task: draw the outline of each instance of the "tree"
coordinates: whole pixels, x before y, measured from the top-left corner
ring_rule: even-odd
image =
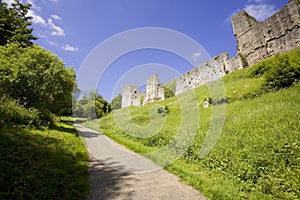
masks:
[[[29,4],[23,4],[18,1],[19,0],[14,0],[14,1],[9,8],[5,2],[0,1],[0,45],[4,45],[8,43],[13,43],[11,42],[17,43],[22,46],[28,46],[32,45],[32,44],[31,40],[35,40],[38,38],[34,36],[32,34],[33,29],[32,28],[28,28],[31,24],[30,20],[33,18],[27,15],[28,11],[29,10],[31,5]]]
[[[93,90],[83,95],[85,96],[83,96],[81,99],[77,101],[74,107],[74,113],[76,117],[81,117],[88,118],[92,119],[96,117],[96,118],[100,118],[104,116],[108,113],[110,112],[110,106],[106,100],[94,90]]]
[[[54,54],[36,45],[24,48],[17,44],[12,43],[5,46],[0,46],[0,92],[5,94],[27,108],[37,108],[43,117],[49,121],[52,113],[57,115],[61,115],[67,113],[71,113],[72,107],[72,99],[73,87],[76,82],[74,68],[65,68],[64,63]]]
[[[112,99],[111,104],[111,109],[113,110],[120,109],[122,105],[122,96],[123,95],[119,94],[117,96]]]

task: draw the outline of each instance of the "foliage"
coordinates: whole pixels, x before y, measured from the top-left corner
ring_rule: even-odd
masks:
[[[24,48],[16,44],[10,44],[0,47],[0,91],[13,99],[18,101],[19,104],[27,108],[35,108],[39,111],[42,118],[46,120],[51,120],[52,113],[59,115],[70,113],[72,105],[72,93],[75,82],[75,73],[73,68],[65,68],[63,62],[55,55],[36,45]]]
[[[112,99],[111,104],[111,109],[113,110],[120,109],[122,105],[122,96],[123,95],[119,94],[117,96]]]
[[[239,56],[242,62],[242,66],[245,68],[249,66],[249,64],[247,60],[243,54],[239,53]]]
[[[266,81],[265,85],[270,88],[278,89],[290,87],[293,83],[299,81],[300,79],[300,65],[298,65],[292,66],[289,61],[288,58],[281,57],[277,59],[278,64],[274,64],[270,69],[265,75],[265,79]],[[300,53],[299,56],[300,58]]]
[[[110,106],[106,100],[100,95],[95,91],[92,90],[86,94],[80,99],[75,102],[74,109],[74,113],[76,117],[83,118],[89,118],[91,119],[100,118],[110,112]]]
[[[39,126],[41,123],[39,117],[39,112],[35,108],[31,108],[27,109],[23,106],[19,105],[16,101],[9,98],[5,96],[1,96],[3,97],[0,97],[0,129],[4,128],[5,127],[11,127],[17,125],[22,125],[31,126],[29,125]]]
[[[141,95],[140,100],[140,105],[143,105],[145,97],[144,95]]]
[[[1,168],[0,173],[0,199],[86,199],[88,188],[88,156],[85,147],[77,135],[77,130],[72,126],[60,122],[53,124],[50,129],[40,130],[32,130],[24,128],[8,128],[0,130],[0,164]]]
[[[210,154],[202,159],[199,158],[199,152],[210,125],[213,109],[217,109],[221,106],[217,104],[203,109],[203,99],[210,96],[208,86],[202,86],[194,90],[198,99],[200,114],[199,128],[193,142],[181,157],[171,165],[166,168],[176,174],[183,180],[199,190],[211,199],[299,199],[300,171],[299,159],[300,151],[299,134],[300,126],[299,122],[300,98],[299,100],[300,83],[296,83],[291,87],[277,91],[269,90],[265,92],[260,92],[265,83],[264,75],[250,77],[249,73],[254,70],[255,66],[233,72],[224,77],[223,81],[226,91],[227,99],[235,99],[226,103],[226,120],[220,138]],[[143,154],[164,148],[177,135],[183,115],[180,104],[176,98],[171,98],[164,101],[154,102],[141,107],[126,109],[121,109],[99,120],[102,132],[116,141],[137,152]],[[137,137],[122,130],[115,120],[115,115],[125,116],[129,112],[130,120],[141,126],[145,126],[155,122],[163,117],[167,120],[161,130],[151,137]],[[170,112],[166,116],[160,116],[149,117],[152,108],[158,104],[162,106],[165,104]],[[289,60],[290,64],[298,62],[299,56]],[[287,53],[291,59],[294,51]]]
[[[168,106],[166,104],[164,108],[163,107],[159,107],[157,110],[157,113],[163,116],[167,115],[169,112]]]
[[[273,89],[278,90],[282,88],[286,88],[291,86],[294,82],[298,82],[300,79],[300,47],[287,53],[277,55],[273,57],[254,65],[248,72],[248,77],[263,77],[265,81],[264,82],[264,89]]]
[[[28,4],[23,4],[21,3],[17,0],[15,0],[11,5],[9,8],[5,2],[0,2],[0,45],[4,45],[8,43],[17,43],[20,45],[24,46],[28,46],[32,45],[32,44],[31,40],[35,40],[38,39],[31,34],[33,30],[32,28],[27,27],[31,25],[30,19],[33,18],[27,15],[30,5]]]
[[[175,96],[176,86],[176,81],[172,81],[170,82],[166,84],[165,83],[164,90],[164,95],[165,99],[170,98],[174,96]]]

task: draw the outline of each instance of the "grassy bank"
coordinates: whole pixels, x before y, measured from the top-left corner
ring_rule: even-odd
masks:
[[[39,130],[19,127],[2,129],[0,131],[0,193],[0,199],[86,199],[88,188],[88,157],[86,149],[77,133],[76,129],[72,126],[62,121],[56,123],[48,128],[40,129]]]
[[[206,85],[176,97],[146,105],[142,107],[132,107],[115,111],[111,114],[99,120],[101,131],[116,141],[135,151],[148,157],[158,164],[165,164],[166,159],[174,158],[169,154],[183,153],[176,161],[169,165],[166,169],[178,175],[181,179],[199,190],[212,199],[300,199],[299,189],[300,181],[300,130],[299,118],[300,102],[300,83],[290,83],[289,81],[296,82],[299,77],[299,63],[300,51],[297,49],[290,52],[263,62],[251,67],[231,73],[223,78],[226,96],[219,99],[210,95],[208,86]],[[205,158],[200,158],[199,154],[209,128],[214,111],[226,107],[225,122],[216,144],[210,153]],[[203,109],[203,102],[207,97],[211,97],[214,104],[207,109]],[[184,143],[192,138],[192,143],[185,149],[177,143],[184,141]],[[165,146],[173,147],[172,151],[163,151],[163,156],[158,155]],[[85,122],[85,125],[98,129],[94,122]],[[201,118],[197,124],[193,124],[196,118],[195,109]],[[189,98],[192,93],[196,99],[197,105]],[[281,63],[286,64],[286,68],[280,67]],[[194,126],[197,134],[192,135]],[[288,69],[286,73],[282,73],[282,69]],[[222,105],[222,100],[228,102]],[[183,101],[179,99],[190,99]],[[182,135],[186,137],[176,137]]]

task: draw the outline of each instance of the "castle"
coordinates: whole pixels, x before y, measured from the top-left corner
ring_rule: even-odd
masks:
[[[164,88],[163,84],[159,81],[159,78],[157,74],[153,75],[147,79],[146,86],[146,92],[141,92],[138,90],[138,86],[134,85],[128,85],[123,88],[122,97],[122,108],[130,106],[139,106],[158,100],[164,100]]]
[[[198,66],[169,82],[175,83],[175,95],[177,95],[205,84],[219,79],[228,73],[238,69],[241,69],[265,59],[273,55],[293,49],[300,46],[300,4],[295,0],[291,0],[281,9],[269,18],[262,22],[258,22],[255,18],[251,16],[246,12],[242,11],[235,15],[232,19],[233,30],[237,41],[237,55],[231,58],[228,57],[228,53],[226,52]],[[146,93],[139,92],[137,86],[130,85],[123,87],[122,100],[122,108],[130,106],[139,106],[157,100],[164,100],[164,89],[163,84],[159,82],[158,75],[155,74],[147,80],[146,89]]]

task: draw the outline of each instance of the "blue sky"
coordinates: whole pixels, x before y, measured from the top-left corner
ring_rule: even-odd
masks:
[[[260,21],[264,20],[286,4],[289,0],[233,0],[229,1],[219,0],[202,1],[198,0],[127,0],[23,0],[23,3],[31,3],[32,7],[29,15],[33,17],[32,21],[34,30],[33,34],[40,38],[35,42],[58,55],[67,66],[73,66],[78,73],[85,60],[97,46],[116,34],[133,29],[147,27],[159,27],[173,30],[186,35],[200,44],[209,56],[213,57],[225,52],[229,52],[230,57],[236,55],[236,41],[234,37],[230,19],[232,15],[243,9]],[[165,82],[192,68],[195,63],[190,63],[176,55],[157,49],[145,49],[130,52],[113,61],[101,76],[97,85],[90,86],[91,89],[97,87],[98,92],[108,101],[120,91],[124,84],[133,83],[142,87],[142,82],[136,82],[134,77],[138,77],[143,80],[152,73],[157,73],[161,76],[161,80]],[[121,79],[125,74],[135,69],[144,68],[149,67],[149,71],[137,70],[127,81]],[[106,57],[105,52],[101,55],[97,55],[94,61],[101,64],[101,59]],[[190,55],[196,58],[201,54],[196,51]],[[114,50],[107,48],[108,52]],[[8,4],[11,0],[5,0]],[[204,61],[200,59],[198,64]],[[90,79],[87,74],[86,80]]]

